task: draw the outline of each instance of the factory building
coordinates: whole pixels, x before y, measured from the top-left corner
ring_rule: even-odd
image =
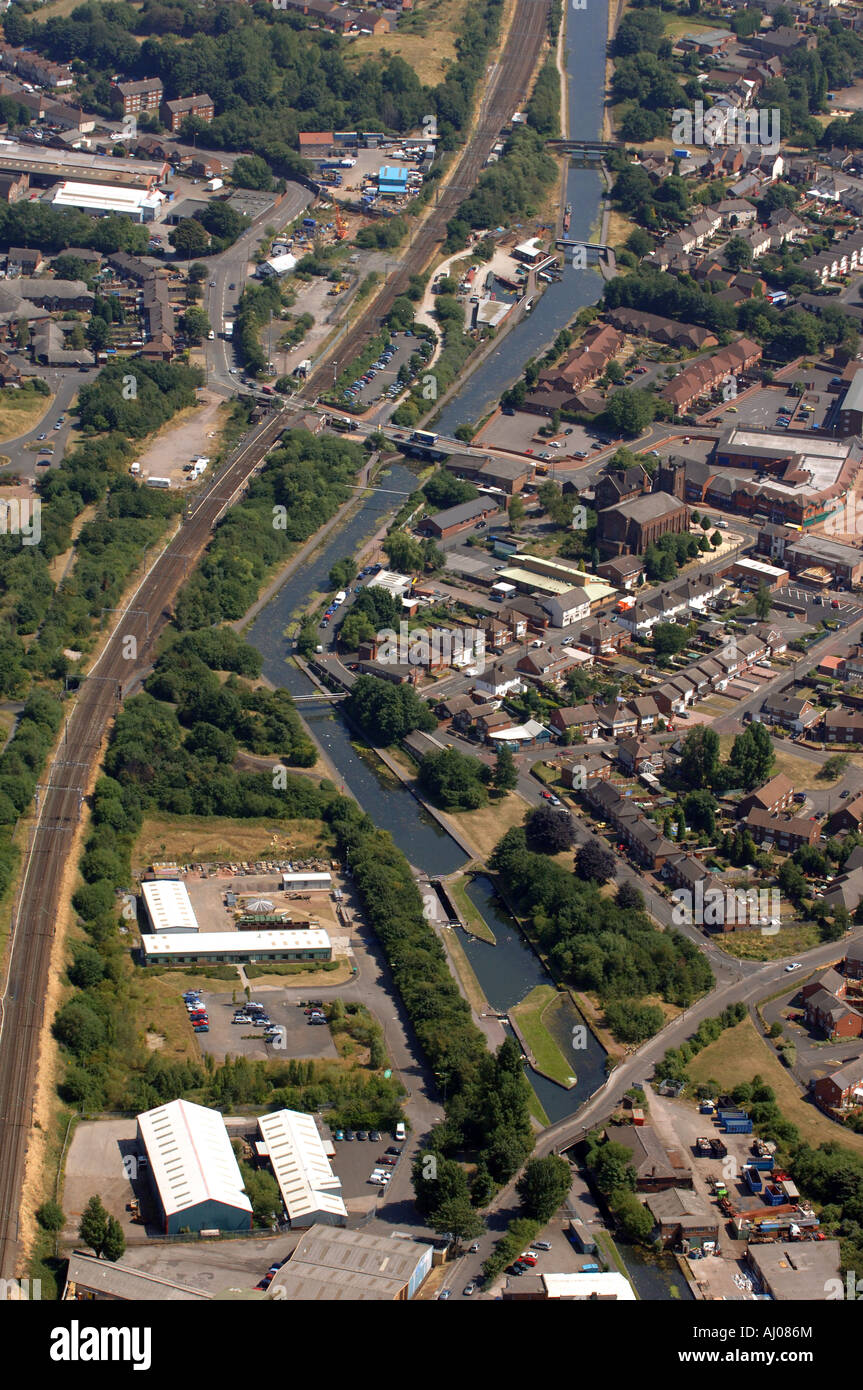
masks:
[[[198,933],[191,939],[181,939],[175,932],[144,936],[141,941],[145,964],[159,963],[173,965],[206,963],[215,964],[233,964],[272,961],[329,961],[332,957],[331,943],[326,930],[286,930]]]
[[[51,199],[52,206],[61,210],[71,208],[99,216],[118,215],[129,216],[136,224],[154,221],[166,196],[159,192],[101,184],[66,181],[61,184]]]
[[[159,1211],[165,1234],[175,1234],[184,1229],[196,1232],[207,1230],[246,1230],[252,1228],[252,1209],[222,1115],[205,1107],[178,1099],[137,1116],[137,1136],[139,1152],[146,1155],[150,1183]]]
[[[303,1236],[289,1259],[276,1274],[269,1287],[268,1298],[280,1301],[405,1301],[413,1298],[432,1268],[433,1246],[358,1231],[316,1225]]]
[[[306,1228],[316,1225],[345,1226],[347,1211],[341,1193],[341,1180],[334,1174],[313,1115],[283,1109],[259,1117],[258,1126],[261,1137],[256,1146],[259,1157],[268,1159],[279,1186],[286,1213],[292,1227]]]
[[[330,872],[282,872],[282,891],[332,891],[332,878]]]
[[[185,884],[179,881],[167,880],[143,882],[142,894],[151,931],[155,933],[198,933],[199,927]]]

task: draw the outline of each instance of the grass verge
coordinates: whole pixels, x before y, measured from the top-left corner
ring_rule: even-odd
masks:
[[[576,1084],[577,1078],[573,1073],[571,1065],[546,1027],[542,1019],[547,1010],[551,1010],[561,997],[556,989],[549,985],[539,985],[534,988],[510,1013],[532,1053],[538,1070],[558,1084],[568,1089]]]

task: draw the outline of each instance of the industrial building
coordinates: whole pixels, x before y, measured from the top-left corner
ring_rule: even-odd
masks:
[[[328,872],[316,872],[305,871],[301,872],[282,872],[282,891],[332,891],[332,875]]]
[[[347,1211],[341,1195],[341,1180],[334,1174],[313,1115],[283,1109],[259,1117],[258,1124],[261,1138],[256,1147],[259,1156],[268,1158],[279,1186],[286,1213],[292,1227],[307,1228],[315,1225],[344,1226],[347,1219]]]
[[[380,196],[405,196],[408,189],[408,170],[392,166],[382,166],[379,171],[378,180],[378,191]]]
[[[432,1268],[433,1248],[413,1241],[373,1235],[362,1231],[327,1227],[318,1225],[303,1236],[288,1261],[275,1276],[269,1287],[268,1297],[280,1301],[405,1301],[413,1298]]]
[[[179,1098],[137,1116],[137,1136],[139,1152],[146,1155],[151,1186],[165,1234],[175,1234],[183,1230],[244,1230],[252,1228],[252,1209],[222,1115],[218,1112]]]
[[[118,184],[149,190],[168,176],[171,167],[167,161],[151,162],[130,158],[100,155],[77,150],[64,150],[0,139],[0,173],[29,173],[31,185],[49,186],[60,180],[78,180],[96,183]]]
[[[151,930],[155,933],[198,933],[199,927],[185,884],[175,880],[158,880],[142,883],[142,894]]]
[[[61,210],[71,208],[99,216],[126,215],[139,224],[155,220],[166,196],[159,192],[104,184],[65,181],[50,198],[52,206]]]
[[[764,1290],[774,1301],[820,1301],[836,1297],[835,1288],[842,1288],[840,1273],[840,1245],[838,1240],[827,1240],[749,1245],[746,1252],[747,1262]]]
[[[323,930],[271,930],[273,931],[207,932],[196,934],[193,940],[181,938],[175,933],[145,936],[141,939],[145,963],[186,964],[206,963],[231,964],[270,961],[329,961],[333,957],[329,934]]]
[[[174,1282],[143,1270],[118,1262],[114,1262],[76,1251],[69,1258],[62,1301],[157,1301],[161,1302],[180,1301],[211,1301],[212,1295],[187,1285]]]

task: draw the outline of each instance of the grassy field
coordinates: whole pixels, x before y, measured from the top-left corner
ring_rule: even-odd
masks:
[[[162,815],[158,818],[146,817],[131,858],[134,873],[156,861],[169,860],[178,863],[249,860],[276,857],[301,858],[314,855],[329,857],[333,847],[333,841],[323,824],[316,820],[294,820],[281,823],[271,819],[238,820],[229,818]]]
[[[415,70],[421,82],[428,85],[434,85],[442,81],[447,69],[456,59],[455,37],[468,0],[430,0],[429,4],[424,4],[404,30],[394,30],[389,34],[377,36],[359,36],[345,46],[346,61],[352,67],[368,60],[377,58],[379,54],[400,56]]]
[[[665,34],[674,39],[679,38],[682,34],[701,29],[709,29],[718,27],[715,19],[709,18],[700,18],[696,16],[688,15],[684,17],[665,18],[664,23]]]
[[[787,749],[780,743],[774,743],[776,758],[772,776],[782,773],[789,777],[796,789],[830,785],[823,779],[817,779],[818,765],[810,760],[796,755],[791,749]],[[720,736],[720,755],[723,760],[728,758],[735,736],[731,734]],[[703,707],[707,707],[707,701]]]
[[[740,959],[755,960],[776,960],[792,954],[803,953],[821,943],[817,927],[810,923],[798,923],[784,928],[775,936],[762,936],[759,931],[743,931],[727,933],[715,943],[730,955]]]
[[[0,441],[11,440],[29,432],[51,409],[53,397],[39,394],[31,391],[22,391],[9,388],[0,391]]]
[[[538,1069],[560,1085],[570,1089],[577,1081],[570,1064],[543,1022],[543,1015],[554,1006],[560,996],[557,990],[548,985],[538,985],[510,1012],[533,1055]]]
[[[759,1074],[773,1089],[783,1116],[797,1126],[804,1141],[814,1146],[831,1141],[838,1141],[858,1153],[863,1153],[863,1137],[832,1122],[813,1105],[803,1099],[794,1080],[757,1032],[751,1020],[747,1018],[733,1029],[727,1030],[688,1064],[687,1070],[694,1084],[716,1081],[723,1090],[731,1090],[739,1082],[751,1082],[754,1075]]]
[[[521,824],[529,806],[517,792],[508,792],[501,798],[492,800],[488,806],[471,812],[447,813],[447,816],[475,849],[478,858],[486,859],[509,828]]]
[[[493,945],[497,944],[496,939],[493,931],[467,895],[466,888],[468,879],[467,875],[463,875],[446,883],[447,891],[455,902],[466,926],[471,934]]]
[[[453,966],[457,974],[467,1000],[475,1012],[480,1013],[487,1008],[487,1000],[459,939],[457,929],[446,932],[446,946],[451,956]]]

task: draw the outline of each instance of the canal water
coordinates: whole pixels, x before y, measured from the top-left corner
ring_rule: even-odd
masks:
[[[460,941],[490,1005],[498,1012],[508,1011],[538,985],[553,983],[539,958],[523,937],[505,907],[495,895],[493,883],[486,875],[479,875],[470,880],[466,890],[471,902],[493,931],[497,942],[495,946],[465,933],[460,933]],[[572,1029],[583,1025],[583,1018],[568,998],[567,1007],[556,1012],[549,1028],[565,1057],[571,1060],[573,1074],[577,1076],[577,1085],[569,1091],[528,1068],[527,1075],[551,1122],[561,1120],[575,1111],[605,1080],[605,1053],[588,1028],[575,1036]],[[577,1051],[573,1046],[574,1036],[579,1044]]]
[[[561,329],[569,325],[580,309],[597,301],[604,285],[598,271],[575,269],[567,260],[561,282],[548,286],[531,311],[514,330],[503,337],[500,345],[471,376],[462,391],[441,412],[437,429],[451,437],[458,425],[478,422],[494,406],[502,392],[521,376],[526,361],[545,352]],[[574,9],[568,0],[564,56],[568,98],[568,137],[598,140],[602,122],[608,14],[607,0],[592,0],[582,9]],[[565,201],[571,203],[572,215],[568,238],[585,242],[595,239],[603,181],[598,171],[570,168],[567,173]]]
[[[328,574],[334,562],[352,554],[375,533],[388,513],[401,504],[400,494],[408,495],[416,489],[416,477],[400,464],[377,477],[377,490],[366,496],[350,522],[325,544],[319,555],[293,573],[254,622],[246,637],[263,655],[263,674],[277,686],[288,689],[293,696],[307,697],[317,694],[315,685],[288,659],[293,644],[284,635],[285,628],[305,609],[310,592],[329,589]],[[446,875],[465,863],[465,854],[407,791],[374,771],[352,748],[350,729],[329,702],[303,699],[297,707],[340,775],[340,784],[349,790],[380,827],[390,832],[396,844],[412,863],[432,875]]]

